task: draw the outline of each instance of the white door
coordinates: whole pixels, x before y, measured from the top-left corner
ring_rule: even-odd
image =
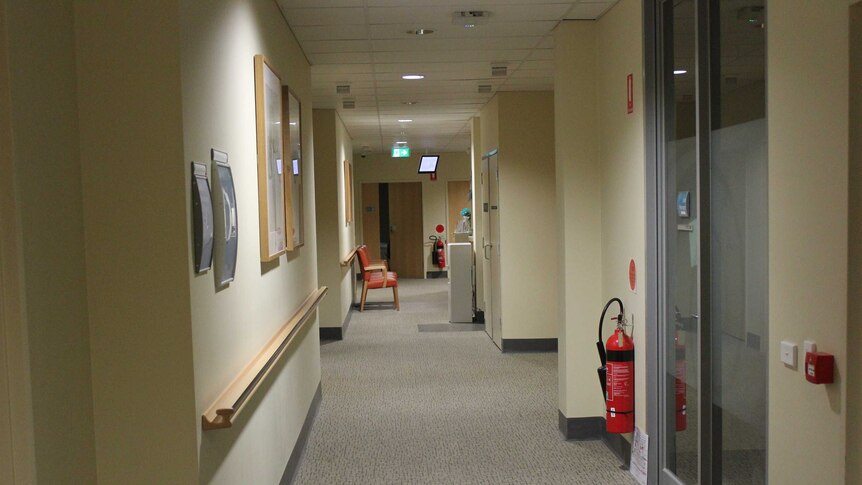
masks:
[[[490,284],[485,286],[491,290],[486,297],[489,314],[486,314],[486,331],[490,325],[489,334],[497,346],[502,348],[501,312],[501,293],[500,258],[501,254],[500,239],[499,175],[498,156],[496,150],[491,152],[483,162],[483,172],[488,175],[485,179],[487,183],[487,229],[485,233],[484,256],[489,262],[488,280]]]
[[[480,182],[481,186],[481,209],[480,216],[482,219],[482,240],[477,242],[482,245],[480,246],[482,255],[480,263],[482,265],[483,287],[484,288],[483,301],[485,329],[488,335],[493,339],[493,296],[491,290],[490,247],[490,224],[489,209],[490,205],[489,162],[488,157],[483,157],[481,168],[481,178]]]

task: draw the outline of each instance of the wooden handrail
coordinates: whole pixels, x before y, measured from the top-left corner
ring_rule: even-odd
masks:
[[[238,416],[278,361],[282,357],[302,328],[306,325],[314,311],[329,290],[324,286],[312,292],[286,324],[277,332],[250,363],[245,367],[201,417],[203,431],[231,427]]]
[[[357,254],[357,252],[360,246],[355,246],[350,252],[340,263],[342,267],[346,267],[352,265],[353,262]]]

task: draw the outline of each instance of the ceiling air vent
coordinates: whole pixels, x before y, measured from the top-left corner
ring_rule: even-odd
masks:
[[[336,93],[339,94],[350,94],[351,90],[351,89],[350,85],[337,85],[336,88]]]
[[[493,87],[489,84],[483,84],[478,86],[478,92],[481,93],[491,93]]]
[[[458,11],[453,13],[453,24],[462,26],[466,28],[471,28],[487,23],[489,16],[490,18],[491,13],[487,11],[476,10],[472,11]]]
[[[355,100],[344,100],[343,99],[342,104],[343,109],[355,109]]]
[[[507,76],[507,66],[505,65],[492,65],[491,70],[492,76],[495,77],[503,77]]]

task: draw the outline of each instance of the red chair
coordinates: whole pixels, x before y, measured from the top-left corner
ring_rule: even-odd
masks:
[[[360,311],[364,311],[368,289],[392,288],[394,297],[394,305],[396,310],[400,311],[400,307],[398,291],[397,274],[389,271],[386,261],[370,261],[368,255],[367,246],[363,245],[357,249],[363,280],[363,284],[360,305]]]

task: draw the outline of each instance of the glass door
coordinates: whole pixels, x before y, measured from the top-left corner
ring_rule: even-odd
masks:
[[[768,305],[767,160],[765,94],[765,4],[763,0],[656,0],[647,13],[653,16],[655,119],[655,197],[657,296],[655,300],[658,330],[657,414],[659,483],[766,483],[767,368],[766,353]]]

